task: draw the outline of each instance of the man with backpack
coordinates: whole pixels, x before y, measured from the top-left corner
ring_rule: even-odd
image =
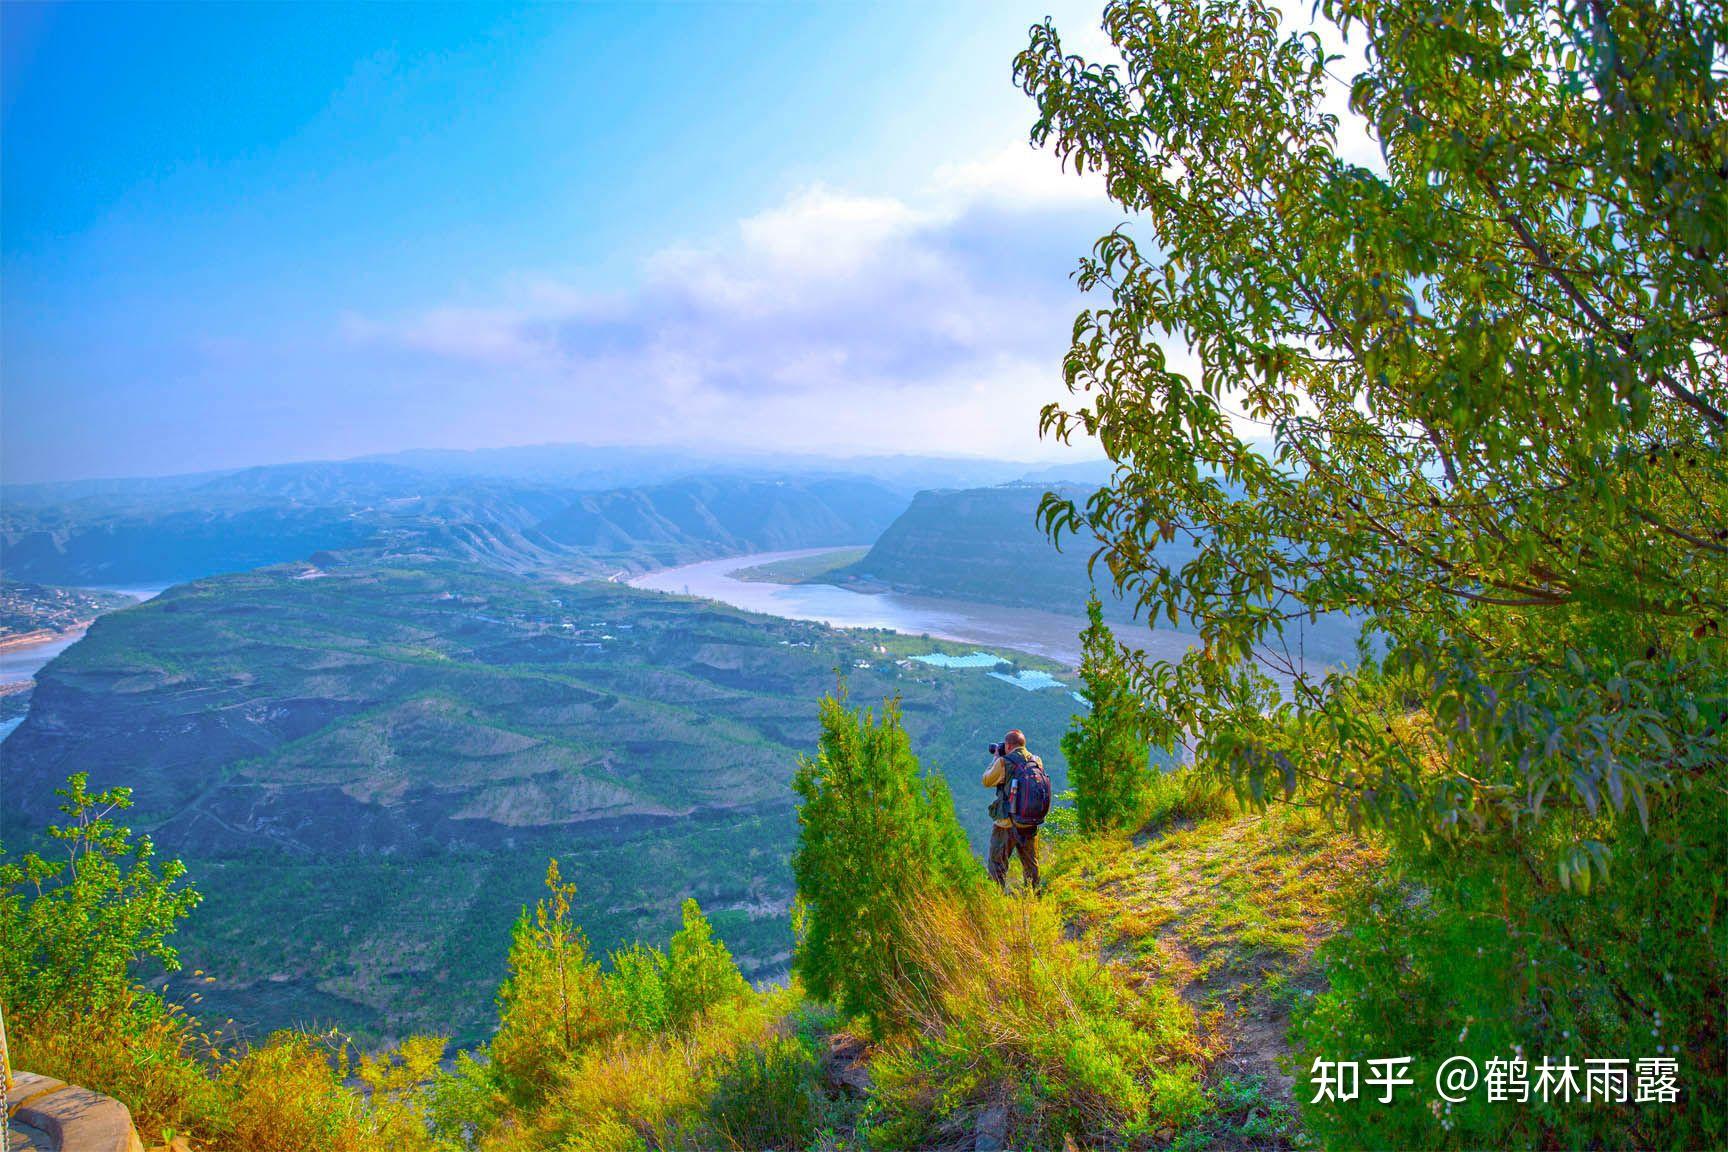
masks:
[[[989,810],[994,822],[988,853],[987,868],[990,878],[1005,890],[1010,855],[1017,855],[1022,866],[1024,884],[1035,890],[1039,887],[1039,874],[1036,856],[1036,838],[1039,827],[1048,813],[1051,797],[1051,785],[1040,758],[1028,752],[1024,733],[1017,729],[1008,732],[1002,743],[989,745],[993,761],[982,777],[982,786],[996,788],[997,795]]]

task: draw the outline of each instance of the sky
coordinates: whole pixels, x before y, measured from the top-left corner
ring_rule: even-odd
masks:
[[[1043,457],[1036,412],[1060,392],[1059,361],[1080,298],[1067,276],[1088,244],[1117,219],[1101,196],[1026,144],[1033,106],[1011,83],[1011,59],[1049,4],[381,5],[2,5],[0,474],[8,481],[168,473],[423,447],[487,447],[548,442],[705,444],[846,452],[909,451]],[[1095,36],[1096,8],[1078,5],[1058,23]]]
[[[845,453],[917,452],[1070,459],[1037,435],[1039,407],[1063,394],[1059,365],[1081,297],[1069,275],[1091,242],[1121,219],[1099,190],[1027,144],[1034,106],[1011,80],[1030,23],[1052,14],[1067,46],[1102,48],[1098,3],[918,3],[458,4],[0,5],[0,480],[22,481],[171,473],[422,448],[477,448],[539,443],[687,444]]]

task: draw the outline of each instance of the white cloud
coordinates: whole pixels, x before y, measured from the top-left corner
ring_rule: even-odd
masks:
[[[1017,145],[937,168],[923,186],[902,196],[867,195],[821,183],[807,185],[706,242],[672,245],[645,261],[632,285],[600,294],[556,277],[526,276],[476,303],[441,303],[394,317],[349,317],[346,333],[388,363],[388,373],[471,399],[504,382],[508,401],[468,418],[498,443],[558,440],[657,442],[698,439],[750,447],[935,451],[985,450],[1023,457],[1057,452],[1036,435],[1040,408],[1066,395],[1059,372],[1074,317],[1084,302],[1069,278],[1078,258],[1120,218],[1097,177],[1064,171],[1051,153]],[[1373,162],[1377,150],[1346,110],[1340,84],[1341,150],[1359,162]],[[1178,351],[1173,363],[1199,370],[1192,357]]]
[[[1100,192],[1059,171],[1051,157],[1021,149],[942,169],[913,197],[862,196],[817,183],[746,219],[715,243],[668,248],[647,261],[634,288],[602,297],[546,277],[522,280],[482,306],[442,304],[391,318],[347,317],[347,337],[382,356],[409,357],[434,385],[467,393],[506,370],[522,439],[646,441],[700,437],[737,444],[812,449],[856,446],[862,436],[879,450],[999,450],[1019,456],[1048,452],[1036,433],[1039,408],[1062,392],[1060,362],[1080,297],[1067,277],[1076,259],[1116,217]]]
[[[932,182],[935,191],[965,205],[982,201],[1011,208],[1075,205],[1103,206],[1109,201],[1101,180],[1096,174],[1077,175],[1071,170],[1065,170],[1052,153],[1017,144],[976,160],[939,167]]]

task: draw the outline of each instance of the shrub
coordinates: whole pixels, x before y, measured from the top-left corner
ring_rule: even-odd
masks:
[[[719,1079],[708,1105],[708,1126],[724,1146],[736,1149],[792,1149],[805,1147],[814,1131],[821,1111],[815,1058],[795,1039],[776,1035],[761,1046],[745,1050]]]
[[[717,1086],[744,1052],[766,1043],[795,993],[783,991],[769,994],[750,994],[713,1005],[682,1030],[653,1033],[624,1031],[594,1043],[563,1068],[536,1111],[520,1114],[513,1125],[500,1129],[483,1147],[510,1151],[551,1147],[591,1149],[714,1147],[706,1135],[710,1100]]]
[[[586,943],[570,912],[573,887],[561,879],[555,859],[548,865],[548,896],[518,922],[506,979],[500,990],[500,1029],[485,1054],[462,1057],[433,1083],[428,1108],[433,1128],[446,1145],[508,1152],[549,1147],[596,1152],[675,1146],[701,1128],[714,1084],[738,1052],[762,1041],[788,993],[754,994],[694,900],[684,901],[682,926],[665,951],[639,944],[613,953],[606,974],[588,956]]]
[[[1230,815],[1237,810],[1229,788],[1212,776],[1193,768],[1183,768],[1152,774],[1141,794],[1137,822],[1143,830],[1158,830],[1178,821],[1198,822]]]
[[[746,995],[749,989],[724,943],[713,938],[712,928],[695,900],[687,898],[682,907],[683,927],[672,937],[666,952],[638,943],[610,955],[612,970],[605,976],[605,985],[622,1022],[638,1031],[655,1032],[666,1028],[685,1029],[711,1006]]]
[[[95,1013],[134,1001],[132,971],[137,962],[153,959],[171,972],[179,967],[178,956],[169,939],[175,927],[201,900],[197,891],[182,882],[186,869],[177,859],[158,864],[150,837],[134,838],[110,816],[131,806],[131,789],[115,788],[93,794],[87,790],[87,776],[79,772],[57,791],[68,823],[49,827],[47,836],[65,846],[65,858],[50,860],[29,852],[18,862],[0,862],[0,987],[5,987],[8,1009],[21,1020],[73,1006]]]
[[[206,1035],[185,1011],[136,986],[101,1012],[69,1011],[15,1013],[7,1002],[11,1066],[92,1088],[124,1102],[132,1112],[136,1127],[149,1137],[171,1132],[211,1136],[224,1124],[225,1096],[212,1079],[210,1056],[220,1038]]]
[[[136,984],[132,972],[140,961],[153,961],[171,971],[180,967],[170,934],[200,900],[178,860],[158,863],[149,837],[136,838],[111,817],[131,806],[129,788],[90,793],[85,774],[74,774],[58,792],[66,822],[47,829],[49,839],[64,847],[64,856],[50,860],[32,852],[13,862],[0,855],[0,990],[10,1027],[12,1065],[87,1086],[126,1101],[143,1131],[209,1129],[221,1105],[204,1061],[213,1043],[184,1012]]]
[[[658,949],[638,943],[613,953],[609,958],[612,970],[606,977],[606,983],[622,1017],[630,1026],[644,1031],[655,1032],[668,1026],[671,1016],[666,970],[668,958]]]
[[[224,1066],[219,1077],[230,1098],[223,1146],[255,1152],[299,1152],[310,1147],[338,1152],[384,1152],[431,1147],[419,1087],[434,1074],[445,1046],[442,1038],[416,1037],[389,1052],[350,1065],[345,1042],[334,1034],[313,1036],[300,1032],[279,1032]],[[352,1074],[367,1090],[364,1095],[343,1083]]]
[[[441,1147],[472,1148],[481,1146],[507,1115],[510,1106],[493,1068],[469,1052],[460,1052],[450,1068],[438,1074],[429,1085],[428,1116],[431,1128]]]
[[[350,1067],[345,1045],[335,1039],[285,1031],[248,1050],[234,1049],[218,1030],[206,1033],[187,1012],[134,982],[132,970],[143,959],[174,971],[180,964],[169,937],[198,901],[178,860],[156,865],[152,843],[113,821],[112,814],[131,807],[128,788],[89,793],[85,775],[77,774],[59,791],[68,823],[48,828],[49,838],[67,846],[63,861],[27,854],[20,862],[0,861],[0,991],[5,998],[13,1065],[109,1094],[129,1106],[139,1131],[151,1138],[190,1134],[203,1147],[261,1152],[310,1146],[352,1152],[429,1147],[420,1087],[434,1072],[445,1041],[421,1036]],[[350,1072],[366,1086],[364,1095],[343,1083]]]
[[[1073,840],[1080,832],[1075,804],[1076,794],[1071,788],[1056,795],[1045,821],[1040,830],[1044,845],[1055,845]]]
[[[1522,1053],[1533,1086],[1540,1059],[1569,1057],[1582,1070],[1587,1057],[1678,1059],[1680,1095],[1673,1104],[1608,1105],[1571,1102],[1489,1103],[1482,1088],[1437,1117],[1429,1110],[1430,1092],[1405,1093],[1393,1103],[1311,1104],[1313,1090],[1298,1091],[1307,1124],[1325,1143],[1340,1146],[1451,1147],[1719,1147],[1728,1142],[1728,961],[1724,951],[1721,910],[1728,902],[1728,802],[1721,773],[1652,805],[1648,832],[1634,820],[1614,828],[1542,830],[1515,837],[1475,838],[1463,846],[1401,844],[1395,858],[1402,873],[1349,915],[1347,928],[1323,950],[1331,985],[1300,1017],[1295,1032],[1304,1069],[1317,1059],[1413,1056],[1418,1086],[1449,1056],[1509,1060]],[[1556,862],[1580,834],[1609,836],[1615,864],[1608,883],[1561,885]]]

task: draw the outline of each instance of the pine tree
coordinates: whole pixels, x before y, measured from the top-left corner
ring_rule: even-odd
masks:
[[[509,1094],[521,1104],[535,1100],[556,1082],[557,1070],[598,1039],[616,1032],[620,1024],[597,962],[589,957],[586,939],[571,914],[576,885],[562,881],[556,858],[549,861],[546,879],[549,896],[537,902],[532,918],[525,910],[514,927],[507,963],[508,975],[498,991],[500,1027],[490,1046],[491,1060]]]
[[[1147,778],[1149,751],[1143,728],[1143,709],[1133,687],[1131,676],[1109,627],[1103,622],[1100,601],[1094,594],[1087,604],[1089,626],[1081,633],[1083,695],[1090,708],[1085,714],[1073,716],[1070,729],[1062,738],[1061,747],[1068,766],[1070,783],[1076,795],[1076,813],[1080,830],[1088,833],[1121,826],[1137,815]]]
[[[801,933],[794,968],[814,996],[835,1002],[848,1015],[863,1015],[878,1032],[888,1021],[895,984],[914,975],[907,970],[903,915],[917,893],[961,891],[977,882],[978,868],[956,817],[950,793],[939,777],[923,775],[901,722],[897,700],[886,702],[879,722],[870,710],[850,711],[842,699],[829,696],[821,704],[821,733],[818,756],[802,761],[793,784],[800,797],[800,840],[791,862],[801,904]]]
[[[683,927],[670,940],[665,967],[668,1017],[674,1027],[686,1027],[711,1006],[740,998],[750,990],[725,944],[713,938],[711,926],[694,899],[687,899],[682,906]]]
[[[632,1028],[652,1034],[667,1029],[687,1030],[711,1007],[747,996],[749,988],[725,944],[714,938],[712,927],[694,899],[685,899],[682,908],[682,929],[673,935],[666,951],[639,943],[610,954],[611,972],[605,979],[606,989],[624,1021]]]

